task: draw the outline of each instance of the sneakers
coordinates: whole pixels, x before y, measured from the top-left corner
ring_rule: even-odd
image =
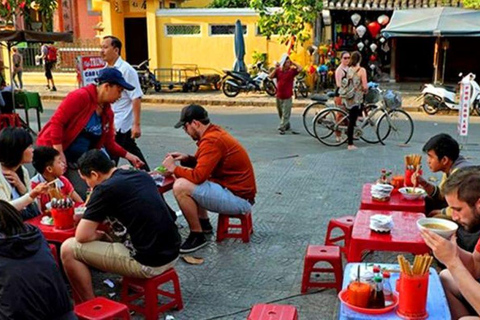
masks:
[[[209,219],[198,219],[200,220],[200,224],[202,228],[203,233],[206,234],[212,234],[213,232],[213,228],[211,224]]]
[[[56,87],[54,85],[51,90],[52,91],[57,91]]]
[[[181,246],[180,249],[180,253],[188,253],[193,252],[207,245],[208,243],[204,233],[190,232],[189,236]]]
[[[285,130],[281,129],[280,128],[279,133],[280,135],[284,135],[285,134]]]

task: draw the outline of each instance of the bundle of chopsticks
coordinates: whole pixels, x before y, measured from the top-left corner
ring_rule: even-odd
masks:
[[[428,272],[431,265],[433,261],[433,256],[427,254],[423,255],[416,255],[414,259],[413,268],[409,261],[402,255],[397,256],[400,267],[401,272],[410,276],[423,275]]]
[[[416,154],[405,155],[405,164],[407,169],[414,170],[419,170],[419,169],[421,165],[422,155]]]

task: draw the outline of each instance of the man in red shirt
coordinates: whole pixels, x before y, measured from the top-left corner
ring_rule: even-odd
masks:
[[[209,221],[207,210],[224,214],[242,214],[250,212],[256,195],[256,183],[252,164],[246,151],[241,144],[222,128],[210,122],[207,111],[201,106],[192,104],[182,109],[180,120],[175,126],[175,128],[183,127],[185,131],[193,140],[197,141],[198,148],[194,156],[177,152],[169,153],[163,162],[164,167],[177,178],[173,187],[173,193],[190,227],[190,234],[179,250],[182,253],[192,252],[208,244],[204,233],[212,233],[212,227]],[[175,165],[178,160],[181,165]]]
[[[280,124],[278,128],[280,134],[284,135],[286,131],[291,129],[290,119],[292,104],[293,88],[295,76],[302,70],[302,66],[292,61],[287,54],[284,54],[281,59],[280,63],[276,65],[275,70],[268,76],[272,79],[277,78],[277,86],[276,101],[277,109],[280,120]],[[298,134],[298,132],[292,130],[292,134]]]
[[[453,319],[471,316],[477,316],[469,319],[479,319],[480,309],[480,275],[480,240],[477,244],[473,254],[458,247],[455,234],[449,241],[432,232],[423,230],[421,232],[426,243],[432,250],[436,258],[447,267],[440,275]],[[480,166],[460,169],[451,175],[443,186],[442,191],[449,206],[452,210],[452,219],[467,230],[472,232],[480,230]]]

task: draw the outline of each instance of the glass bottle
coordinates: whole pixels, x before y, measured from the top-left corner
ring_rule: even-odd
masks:
[[[384,271],[383,274],[383,290],[385,301],[385,305],[387,306],[393,303],[393,292],[392,287],[390,281],[390,274],[388,271]]]
[[[369,308],[378,309],[386,308],[385,307],[385,300],[382,283],[383,279],[381,276],[378,276],[374,277],[374,287],[372,291],[371,292],[369,303]]]

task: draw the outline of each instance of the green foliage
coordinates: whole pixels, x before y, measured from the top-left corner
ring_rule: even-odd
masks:
[[[309,30],[306,29],[307,25],[313,25],[317,14],[322,8],[322,1],[316,0],[280,0],[276,1],[270,0],[250,0],[250,6],[260,13],[259,26],[261,33],[269,38],[275,34],[279,35],[283,43],[287,42],[293,34],[297,40],[296,42],[301,44],[310,39],[311,35]],[[282,10],[274,11],[268,9],[268,7],[280,6]]]
[[[244,8],[249,6],[249,0],[213,0],[211,4],[210,2],[209,8]]]
[[[38,13],[39,20],[41,20],[47,27],[47,29],[52,30],[53,16],[55,11],[58,5],[56,0],[2,0],[0,3],[0,20],[7,21],[12,21],[14,14],[24,16],[26,22],[32,21],[30,16],[31,12],[34,12],[34,17]]]
[[[267,60],[267,53],[263,53],[255,51],[254,51],[252,55],[253,64],[255,64],[259,62],[265,63]]]
[[[465,8],[478,9],[480,9],[480,0],[464,0],[462,1]]]

